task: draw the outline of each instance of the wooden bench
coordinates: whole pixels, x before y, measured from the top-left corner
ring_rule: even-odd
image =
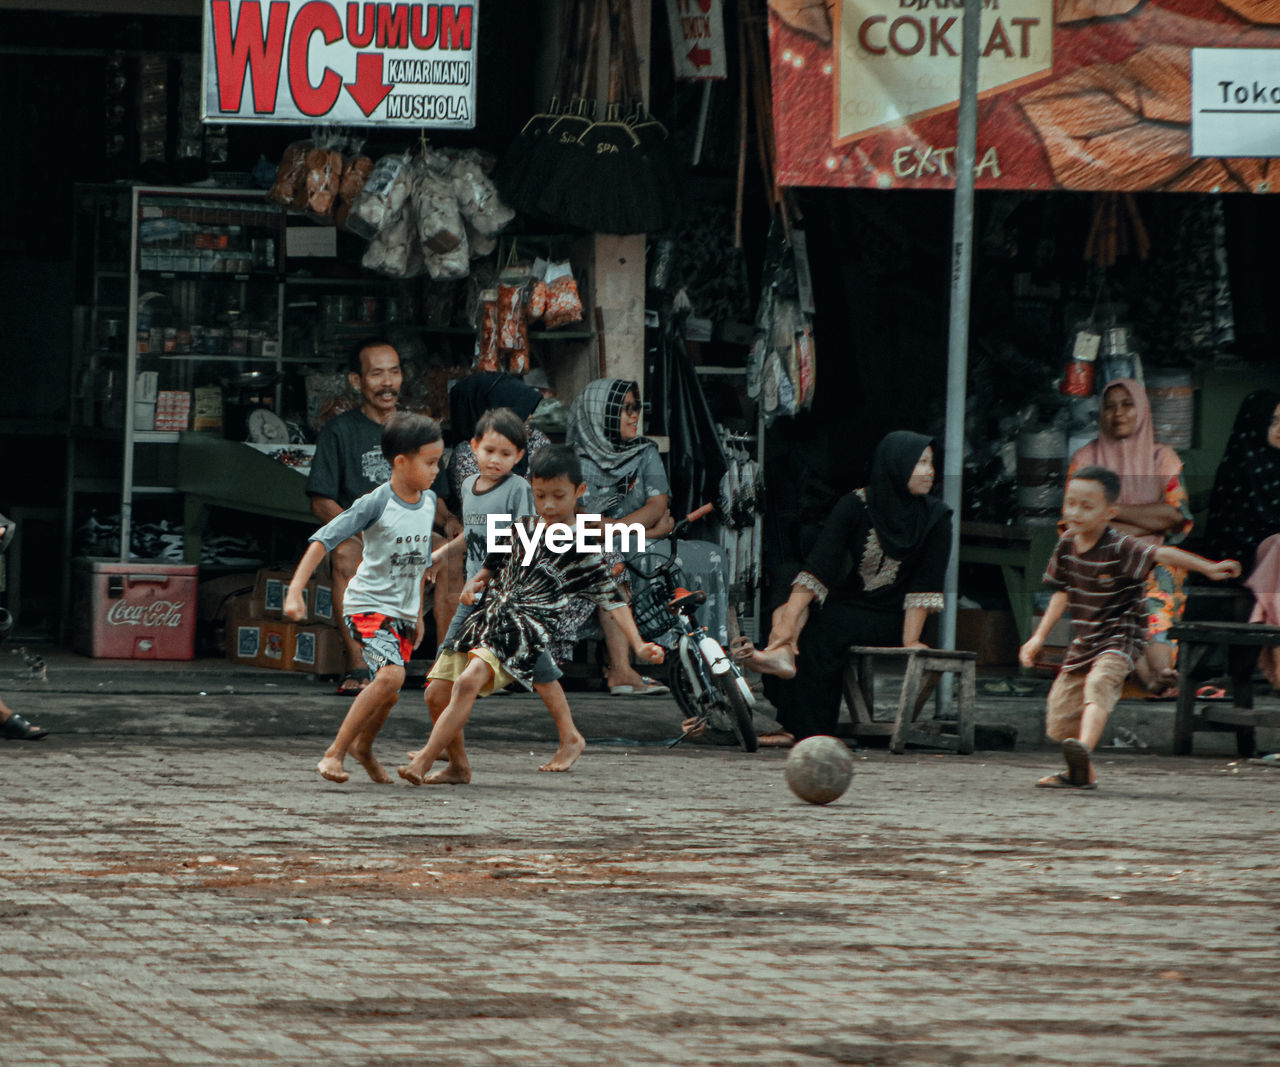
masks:
[[[1280,710],[1260,711],[1253,708],[1252,678],[1259,648],[1280,646],[1280,626],[1243,622],[1182,621],[1171,626],[1169,634],[1179,645],[1177,668],[1182,679],[1175,714],[1173,749],[1174,755],[1189,755],[1192,751],[1194,733],[1198,731],[1235,731],[1238,755],[1248,758],[1256,754],[1255,729],[1259,727],[1280,727]],[[1206,703],[1197,711],[1194,672],[1207,653],[1215,649],[1223,649],[1231,682],[1232,705]]]
[[[853,737],[890,736],[890,751],[901,754],[908,743],[950,749],[965,755],[973,751],[976,693],[975,669],[976,652],[892,647],[851,646],[844,675],[844,694],[850,711]],[[877,660],[906,661],[895,719],[877,719],[875,715],[874,681]],[[918,719],[922,710],[943,673],[959,675],[958,715],[956,720]]]

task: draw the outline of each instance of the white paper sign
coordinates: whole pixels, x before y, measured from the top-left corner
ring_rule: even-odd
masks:
[[[437,3],[407,2],[349,3],[338,0],[203,0],[203,120],[209,123],[276,123],[376,125],[469,129],[475,126],[477,0]]]
[[[1191,156],[1196,157],[1260,158],[1280,156],[1280,49],[1192,48],[1191,53]]]
[[[668,22],[671,34],[676,78],[687,80],[708,80],[723,79],[727,77],[725,40],[721,0],[667,0]]]

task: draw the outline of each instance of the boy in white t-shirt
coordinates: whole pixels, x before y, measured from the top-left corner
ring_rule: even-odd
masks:
[[[284,605],[285,615],[298,621],[306,616],[302,593],[321,559],[336,546],[357,534],[363,534],[363,556],[343,600],[343,622],[359,644],[373,681],[357,695],[317,769],[324,778],[341,783],[349,778],[342,765],[348,751],[363,765],[372,780],[386,785],[392,779],[372,755],[372,742],[398,699],[405,677],[405,666],[424,635],[422,588],[425,574],[432,561],[431,543],[436,497],[431,490],[444,449],[438,422],[417,414],[396,414],[383,423],[382,452],[391,466],[390,479],[353,503],[314,534],[294,574]]]

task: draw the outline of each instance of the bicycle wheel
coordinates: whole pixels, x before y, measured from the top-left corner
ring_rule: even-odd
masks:
[[[695,696],[693,684],[683,663],[680,662],[678,651],[674,651],[667,672],[667,680],[673,696],[685,718],[699,718],[704,714]]]
[[[758,748],[758,739],[754,726],[752,711],[739,690],[736,681],[736,668],[714,677],[721,704],[728,709],[734,732],[745,751],[754,753]]]

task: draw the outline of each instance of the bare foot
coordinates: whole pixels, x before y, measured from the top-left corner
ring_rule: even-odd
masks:
[[[317,770],[321,776],[328,780],[340,783],[346,782],[350,777],[343,769],[343,763],[341,759],[326,755],[317,765]]]
[[[411,762],[417,759],[418,755],[421,750],[409,750],[406,754]],[[448,757],[445,752],[441,752],[436,758],[436,762],[448,761]]]
[[[445,768],[430,775],[422,780],[422,784],[431,785],[444,785],[467,784],[472,780],[469,765],[456,767],[450,762]]]
[[[1155,678],[1155,684],[1151,687],[1155,691],[1159,691],[1171,688],[1176,689],[1179,683],[1179,676],[1177,670],[1171,667],[1163,669],[1156,673]]]
[[[787,648],[778,648],[771,650],[754,650],[742,660],[747,666],[761,674],[771,674],[785,680],[793,678],[796,673],[795,658]]]
[[[366,771],[373,782],[380,784],[389,784],[393,781],[378,760],[374,758],[371,751],[353,747],[348,750],[348,754],[355,758]]]
[[[416,786],[420,786],[424,784],[424,779],[410,767],[402,765],[397,768],[398,776]]]
[[[550,772],[568,772],[573,765],[585,750],[585,740],[581,734],[575,734],[573,739],[560,745],[550,761],[539,767],[539,771]]]

